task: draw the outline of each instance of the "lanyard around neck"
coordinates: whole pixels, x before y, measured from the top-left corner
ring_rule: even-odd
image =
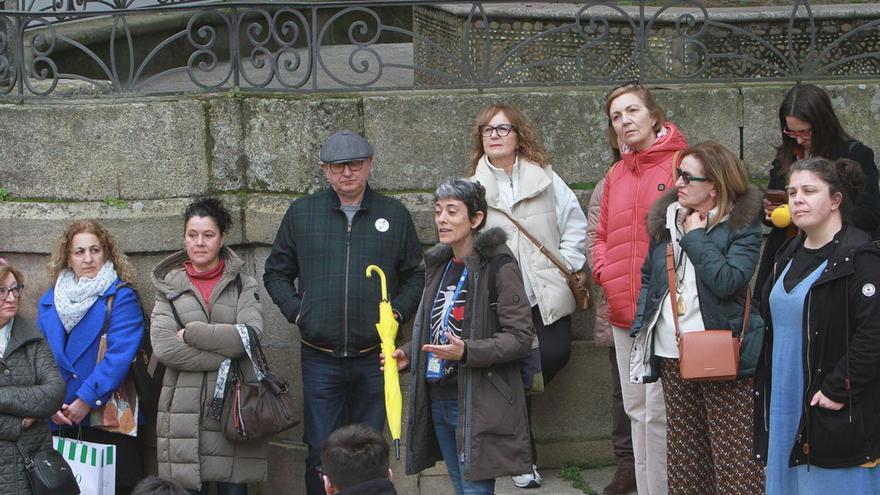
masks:
[[[441,332],[445,332],[448,328],[448,321],[450,317],[456,301],[462,290],[467,278],[468,272],[467,267],[465,266],[453,293],[450,301],[445,310],[440,322],[440,328]],[[435,302],[439,297],[440,293],[443,288],[445,278],[454,260],[450,259],[445,268],[435,296]]]

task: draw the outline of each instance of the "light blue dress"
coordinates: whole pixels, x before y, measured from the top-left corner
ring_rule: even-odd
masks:
[[[766,494],[771,495],[781,495],[880,494],[880,468],[855,467],[836,469],[828,469],[802,465],[789,468],[789,461],[802,412],[803,376],[803,313],[804,303],[810,288],[819,277],[827,264],[826,260],[788,293],[784,290],[783,280],[791,265],[787,266],[772,288],[769,300],[773,326],[772,383],[769,417],[769,443],[766,476]]]

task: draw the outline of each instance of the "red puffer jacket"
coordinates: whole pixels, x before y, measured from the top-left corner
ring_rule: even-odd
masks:
[[[667,132],[648,149],[640,152],[626,152],[606,176],[594,249],[593,272],[594,279],[604,288],[608,304],[608,320],[616,327],[629,328],[633,320],[641,284],[641,270],[649,245],[649,237],[646,227],[647,214],[654,201],[675,183],[672,172],[674,152],[687,149],[687,141],[678,128],[668,121],[664,126]]]

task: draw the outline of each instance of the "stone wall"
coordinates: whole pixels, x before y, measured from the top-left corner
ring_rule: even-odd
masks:
[[[349,128],[364,132],[376,148],[372,186],[401,199],[412,212],[424,245],[435,243],[430,192],[441,179],[465,173],[471,123],[482,106],[499,101],[522,106],[533,119],[553,157],[554,169],[570,183],[586,206],[592,188],[612,161],[605,139],[604,90],[535,91],[476,94],[472,92],[424,93],[417,92],[315,97],[191,97],[125,100],[101,100],[64,104],[0,105],[0,185],[9,195],[0,205],[0,250],[27,275],[27,291],[22,301],[22,314],[34,318],[37,298],[47,287],[46,263],[55,238],[71,218],[98,217],[108,224],[134,263],[139,291],[149,306],[154,296],[148,273],[160,258],[181,246],[183,206],[198,194],[219,194],[234,210],[236,225],[228,241],[247,261],[248,271],[260,279],[271,242],[289,201],[325,186],[317,165],[318,145],[337,128]],[[611,463],[608,352],[592,345],[592,312],[575,316],[572,361],[545,393],[535,398],[535,426],[543,466]],[[712,138],[740,152],[755,180],[763,179],[779,135],[775,114],[787,87],[687,87],[656,88],[656,98],[693,143]],[[843,123],[851,133],[875,149],[880,145],[880,83],[828,86]],[[296,397],[301,400],[297,331],[262,292],[266,330],[264,346],[274,367],[290,380]],[[301,426],[276,438],[265,492],[301,493],[303,447]],[[444,483],[436,477],[404,477],[402,462],[394,466],[402,493],[434,493]]]

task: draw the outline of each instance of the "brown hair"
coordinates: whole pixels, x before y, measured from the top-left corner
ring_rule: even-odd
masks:
[[[97,236],[105,254],[105,259],[113,262],[117,275],[122,281],[129,282],[133,281],[132,271],[126,255],[121,251],[112,235],[106,227],[96,220],[75,220],[69,224],[62,235],[58,240],[53,251],[49,266],[49,275],[50,283],[54,283],[61,272],[69,267],[68,262],[71,244],[74,236],[81,233],[89,233]]]
[[[10,274],[12,274],[18,284],[24,286],[24,281],[23,274],[18,270],[10,265],[7,264],[0,266],[0,282],[4,279]]]
[[[640,98],[652,117],[656,120],[653,129],[656,134],[661,130],[666,121],[664,110],[657,104],[649,90],[645,87],[637,83],[628,83],[611,90],[606,97],[606,103],[605,107],[608,124],[606,132],[607,138],[610,145],[613,150],[619,150],[619,145],[616,132],[613,127],[610,114],[610,107],[613,101],[620,96],[630,93],[636,93]]]
[[[788,184],[793,173],[800,171],[810,172],[814,174],[829,186],[829,196],[840,193],[842,198],[840,209],[841,219],[852,223],[854,206],[861,201],[865,190],[866,177],[860,164],[850,159],[843,158],[835,160],[819,157],[814,157],[793,162],[789,169],[786,182]],[[864,228],[860,225],[855,225],[859,228]]]
[[[479,127],[486,124],[498,113],[503,112],[515,129],[518,139],[517,154],[543,167],[548,165],[550,160],[548,153],[538,139],[537,134],[525,115],[521,110],[513,106],[501,104],[495,104],[484,109],[478,116],[472,129],[473,146],[471,150],[468,175],[473,175],[481,158],[485,152],[483,147],[482,138],[479,131]]]
[[[706,141],[686,148],[675,165],[677,169],[683,157],[693,156],[702,163],[704,174],[714,185],[717,193],[717,200],[716,205],[718,213],[711,223],[716,223],[730,212],[736,199],[747,191],[749,184],[748,175],[744,167],[736,155],[725,146],[715,141]]]

